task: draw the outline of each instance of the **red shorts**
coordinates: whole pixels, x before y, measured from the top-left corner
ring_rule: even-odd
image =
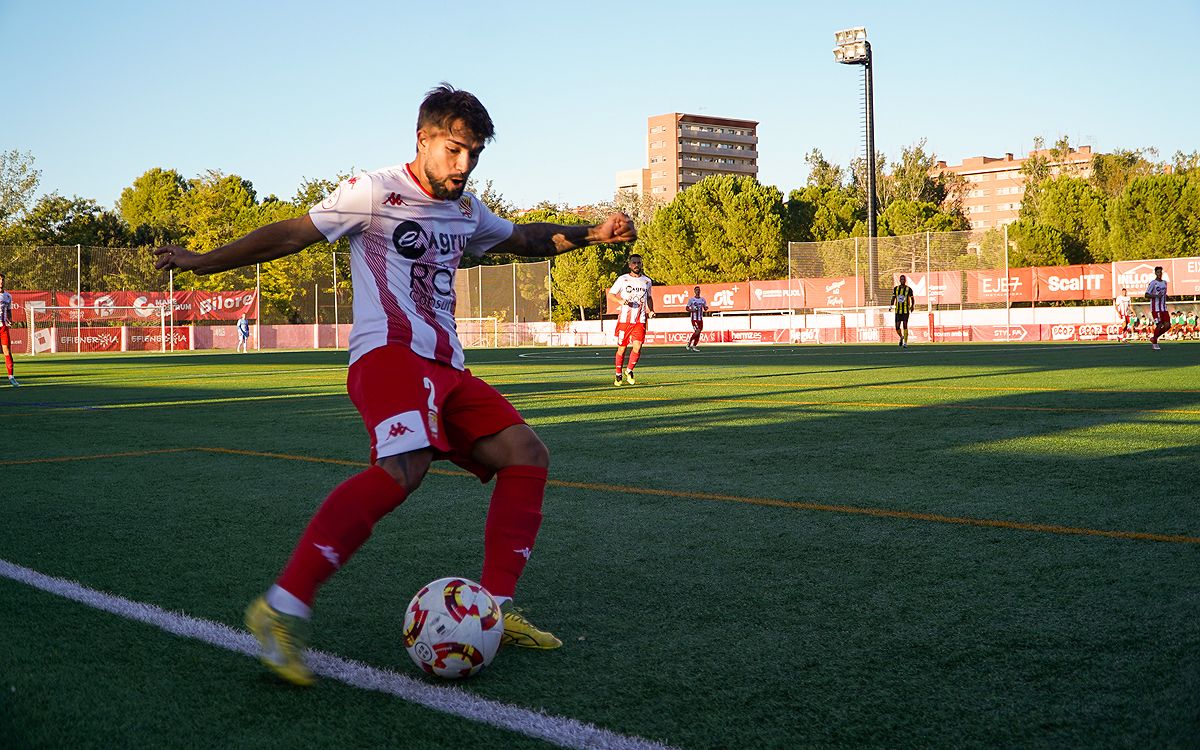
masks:
[[[694,331],[699,332],[703,331],[703,319],[694,319],[691,321]]]
[[[623,347],[628,345],[633,342],[644,343],[646,332],[646,323],[618,323],[616,330],[617,345]]]
[[[385,345],[368,352],[350,366],[347,379],[347,392],[362,417],[371,439],[370,461],[373,465],[378,458],[396,455],[429,447],[434,450],[436,458],[450,460],[487,482],[495,472],[470,460],[471,449],[478,440],[524,422],[517,410],[495,389],[469,372],[418,356],[405,346]]]
[[[1164,326],[1171,326],[1169,312],[1165,311],[1161,311],[1152,313],[1157,325]]]
[[[0,326],[0,345],[11,348],[10,334],[8,326]]]

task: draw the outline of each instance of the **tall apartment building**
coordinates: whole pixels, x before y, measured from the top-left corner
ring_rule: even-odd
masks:
[[[1013,153],[1006,153],[1003,158],[982,156],[968,158],[958,165],[948,166],[945,161],[939,161],[932,171],[937,173],[950,172],[962,175],[966,181],[966,191],[961,197],[963,210],[970,222],[972,229],[984,229],[1004,226],[1017,220],[1025,190],[1021,168],[1033,155],[1050,158],[1050,171],[1053,176],[1068,170],[1074,176],[1087,177],[1091,175],[1092,150],[1090,146],[1082,146],[1078,149],[1072,149],[1060,158],[1054,158],[1049,149],[1034,150],[1026,158],[1014,158]]]
[[[723,174],[745,175],[757,178],[757,121],[678,113],[670,113],[647,118],[647,168],[617,172],[617,189],[668,201],[681,191],[709,176]]]

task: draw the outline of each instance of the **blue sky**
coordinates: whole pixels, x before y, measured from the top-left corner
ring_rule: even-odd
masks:
[[[498,127],[476,173],[520,207],[545,200],[576,205],[612,198],[616,170],[645,166],[645,121],[649,115],[678,111],[759,120],[760,180],[786,192],[806,182],[805,153],[815,147],[843,166],[862,151],[861,72],[832,61],[833,31],[865,24],[875,54],[876,144],[891,159],[920,138],[950,164],[975,155],[1024,154],[1038,135],[1051,142],[1063,135],[1098,149],[1156,147],[1161,158],[1200,149],[1199,45],[1189,37],[1200,25],[1200,2],[893,2],[821,3],[763,1],[439,3],[369,2],[103,2],[0,0],[0,61],[5,74],[0,150],[31,151],[42,174],[41,191],[93,198],[108,208],[134,179],[151,167],[174,168],[189,178],[212,168],[242,175],[264,196],[292,197],[302,179],[396,164],[411,159],[416,108],[426,90],[444,80],[479,95]]]

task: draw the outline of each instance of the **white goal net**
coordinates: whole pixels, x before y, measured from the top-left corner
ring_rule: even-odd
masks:
[[[106,306],[95,308],[52,306],[29,303],[25,307],[29,330],[29,354],[33,355],[65,352],[102,351],[171,351],[175,349],[174,329],[169,325],[169,306],[165,304],[148,305],[132,307],[118,306]]]

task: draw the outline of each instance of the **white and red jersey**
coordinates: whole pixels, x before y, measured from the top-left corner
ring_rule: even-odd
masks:
[[[308,211],[313,223],[330,243],[348,235],[351,252],[354,321],[349,342],[350,362],[387,343],[406,346],[419,356],[464,370],[464,357],[455,326],[455,273],[464,254],[479,255],[512,236],[513,224],[494,215],[476,196],[465,192],[459,200],[440,200],[426,192],[406,163],[359,175],[342,182],[328,198]]]
[[[1123,319],[1129,318],[1131,314],[1131,298],[1124,295],[1118,295],[1114,302],[1114,306],[1119,317]]]
[[[1156,278],[1151,280],[1147,286],[1146,295],[1150,300],[1151,308],[1151,313],[1167,313],[1167,282]]]
[[[608,292],[621,298],[622,304],[619,310],[618,323],[645,323],[648,318],[648,306],[651,302],[652,279],[645,275],[634,276],[630,274],[622,274],[614,283]]]
[[[702,322],[705,309],[708,307],[707,302],[702,296],[696,296],[689,299],[685,305],[685,309],[690,312],[691,322]]]

